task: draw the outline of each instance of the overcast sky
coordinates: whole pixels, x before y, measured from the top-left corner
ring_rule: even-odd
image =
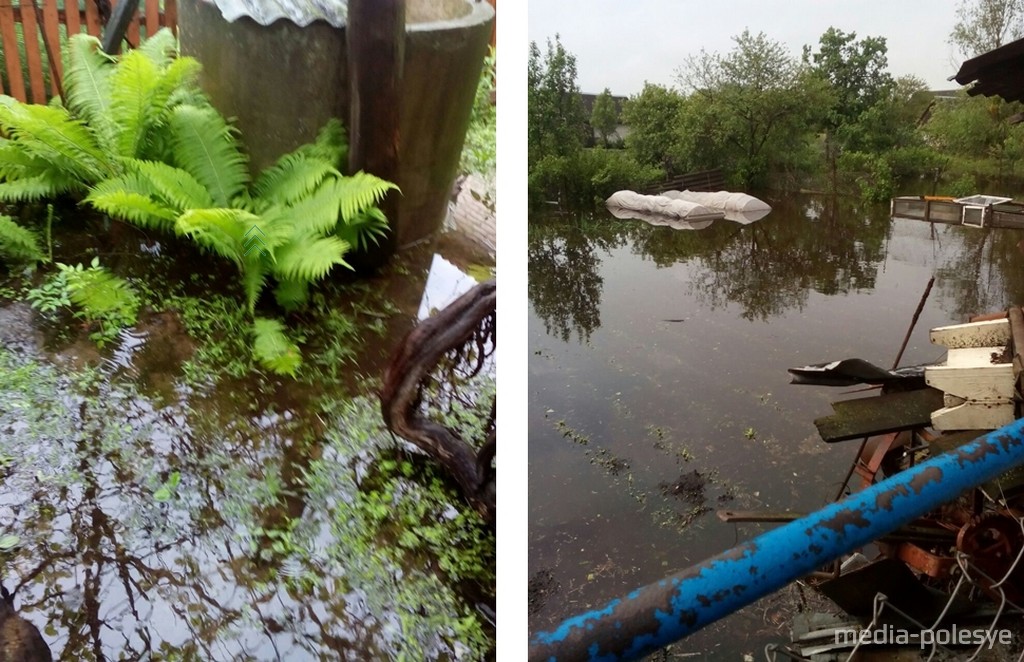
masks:
[[[894,77],[911,74],[921,77],[931,89],[955,89],[957,85],[946,80],[958,70],[961,59],[947,41],[955,20],[956,0],[530,0],[528,7],[528,39],[536,41],[544,53],[546,39],[560,33],[562,44],[577,57],[578,82],[583,93],[600,93],[606,86],[616,95],[630,96],[640,91],[645,81],[674,87],[674,72],[687,58],[703,49],[724,54],[733,48],[732,37],[747,29],[753,34],[763,32],[771,39],[785,44],[794,57],[800,57],[803,45],[817,46],[819,37],[831,26],[859,37],[878,36],[887,38],[889,70]]]

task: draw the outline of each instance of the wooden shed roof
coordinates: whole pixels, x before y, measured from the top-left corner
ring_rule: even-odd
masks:
[[[1020,39],[966,61],[961,66],[954,79],[962,85],[974,84],[967,90],[969,95],[999,96],[1008,101],[1024,101],[1024,39]]]

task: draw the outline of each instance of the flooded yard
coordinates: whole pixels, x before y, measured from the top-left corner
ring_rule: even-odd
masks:
[[[675,230],[634,220],[618,220],[602,210],[581,218],[533,217],[529,229],[529,516],[530,632],[549,630],[563,620],[707,558],[766,530],[755,524],[722,524],[714,513],[717,509],[810,512],[833,499],[857,449],[857,443],[824,444],[812,421],[832,412],[829,402],[848,396],[849,389],[791,385],[787,368],[854,356],[890,368],[929,278],[937,279],[900,364],[911,365],[942,360],[945,349],[928,344],[928,329],[1024,301],[1024,251],[1019,233],[889,219],[888,207],[858,205],[847,199],[800,196],[768,200],[774,211],[761,221],[746,225],[720,220],[700,230]],[[673,646],[667,653],[690,659],[740,659],[788,636],[790,616],[799,609],[816,609],[821,600],[792,586],[758,602]]]
[[[88,261],[94,256],[142,292],[141,320],[100,351],[70,314],[44,316],[19,299],[38,281],[33,273],[0,273],[0,581],[13,594],[20,614],[39,628],[57,660],[477,660],[494,654],[494,536],[435,463],[384,430],[375,391],[394,346],[413,324],[476,283],[465,272],[490,273],[493,261],[448,236],[403,253],[379,274],[358,281],[344,276],[317,289],[308,308],[287,318],[303,345],[306,362],[296,378],[270,376],[253,364],[244,319],[229,262],[214,261],[181,243],[95,218],[76,218],[83,230],[64,234],[55,247],[56,262]],[[493,373],[475,386],[481,398],[493,393]]]

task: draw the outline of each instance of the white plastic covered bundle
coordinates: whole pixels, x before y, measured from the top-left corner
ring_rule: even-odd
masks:
[[[640,212],[656,214],[671,218],[682,219],[708,219],[723,218],[725,214],[719,210],[712,209],[694,202],[662,196],[643,195],[632,191],[624,190],[615,193],[606,200],[607,207],[616,207]]]
[[[682,191],[666,191],[660,195],[677,200],[681,200],[698,204],[714,209],[720,209],[726,212],[726,218],[742,222],[756,220],[766,215],[771,211],[770,205],[748,194],[727,191],[709,192],[697,192],[686,190]]]

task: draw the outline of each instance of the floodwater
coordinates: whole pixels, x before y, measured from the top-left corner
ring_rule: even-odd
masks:
[[[845,199],[798,196],[767,200],[774,209],[765,219],[746,225],[722,220],[700,230],[681,230],[614,218],[603,210],[583,218],[533,217],[529,229],[529,513],[530,631],[548,631],[564,619],[701,561],[765,530],[760,525],[720,523],[716,509],[811,512],[833,499],[857,448],[856,441],[827,445],[819,439],[812,420],[831,413],[830,402],[847,396],[848,389],[790,385],[787,368],[854,356],[890,368],[930,276],[937,278],[900,365],[941,361],[944,351],[928,343],[927,330],[1024,301],[1024,235],[1005,230],[983,230],[890,219],[887,206],[865,206]],[[760,660],[766,643],[788,641],[789,617],[797,608],[814,608],[815,597],[793,587],[762,600],[671,647],[668,658],[737,660],[747,653]]]
[[[247,346],[244,328],[214,327],[204,349],[185,331],[190,314],[208,324],[229,323],[215,312],[236,276],[217,261],[121,225],[78,219],[84,232],[64,234],[55,259],[73,263],[99,254],[102,263],[142,288],[161,290],[169,281],[184,284],[174,295],[203,294],[203,304],[189,311],[183,297],[167,309],[144,309],[138,325],[100,352],[71,318],[47,321],[25,304],[9,302],[20,283],[16,273],[4,281],[0,305],[0,577],[23,616],[38,627],[58,660],[246,660],[483,659],[494,648],[494,536],[429,460],[383,430],[374,389],[396,343],[416,321],[475,284],[463,271],[490,262],[455,239],[443,238],[400,255],[380,274],[360,281],[325,286],[319,312],[290,317],[288,326],[303,330],[305,360],[318,366],[316,377],[305,382],[257,374],[211,374],[216,365],[231,365],[233,351]]]

